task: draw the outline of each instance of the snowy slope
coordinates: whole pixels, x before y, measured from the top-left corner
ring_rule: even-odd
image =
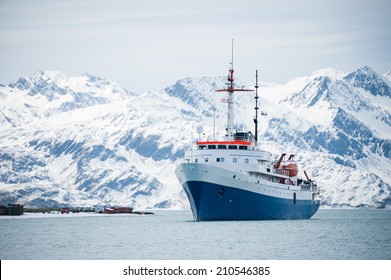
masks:
[[[52,115],[80,108],[90,107],[94,105],[103,104],[124,100],[133,94],[115,83],[87,74],[80,77],[69,77],[57,71],[44,71],[40,70],[30,76],[20,78],[18,81],[0,89],[0,124],[4,127],[14,127],[29,123],[38,119],[43,119]]]
[[[90,205],[130,205],[137,208],[188,208],[188,202],[174,175],[175,166],[180,162],[184,152],[198,136],[195,132],[198,125],[202,124],[206,135],[198,135],[206,139],[213,131],[213,108],[216,108],[217,137],[222,137],[226,123],[226,104],[221,102],[224,95],[213,90],[225,87],[225,77],[185,78],[159,92],[131,93],[116,83],[86,74],[80,77],[69,77],[57,71],[39,71],[7,86],[0,86],[0,199],[0,203],[23,203],[29,206]],[[380,76],[367,66],[352,73],[345,73],[332,69],[322,69],[307,76],[294,79],[283,85],[262,83],[259,89],[261,109],[269,114],[260,118],[260,146],[276,154],[286,151],[295,153],[300,164],[322,187],[323,206],[335,206],[391,208],[391,179],[388,173],[391,168],[391,101],[389,75]],[[236,96],[235,117],[237,129],[253,130],[254,101],[253,93],[241,93]]]

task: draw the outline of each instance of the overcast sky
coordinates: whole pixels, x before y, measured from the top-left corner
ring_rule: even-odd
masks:
[[[321,68],[330,67],[349,72],[367,65],[382,74],[391,69],[391,0],[386,0],[268,1],[252,0],[219,1],[207,0],[131,0],[127,1],[79,0],[0,0],[0,84],[7,84],[15,81],[21,76],[31,74],[38,70],[57,70],[71,76],[79,76],[86,72],[114,81],[135,92],[161,89],[172,84],[179,79],[187,77],[217,76],[226,75],[229,65],[231,53],[231,39],[234,38],[234,63],[237,76],[243,83],[252,82],[255,70],[259,68],[261,81],[285,83],[291,78],[309,74]]]

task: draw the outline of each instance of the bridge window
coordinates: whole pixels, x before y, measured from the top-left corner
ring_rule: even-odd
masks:
[[[242,150],[247,150],[248,147],[246,146],[239,146],[239,149]]]
[[[206,145],[200,145],[198,146],[200,150],[202,150],[206,148]]]
[[[230,145],[229,144],[228,149],[237,149],[237,145]]]
[[[208,149],[216,149],[216,145],[208,145]]]
[[[227,148],[226,145],[218,145],[218,149],[226,149]]]

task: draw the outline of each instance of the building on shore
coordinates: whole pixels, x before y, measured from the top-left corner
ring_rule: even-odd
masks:
[[[68,207],[62,207],[64,208],[60,208],[61,215],[62,214],[69,214],[70,212],[70,208]]]
[[[22,215],[23,213],[23,205],[19,204],[9,204],[7,205],[0,205],[0,215]]]

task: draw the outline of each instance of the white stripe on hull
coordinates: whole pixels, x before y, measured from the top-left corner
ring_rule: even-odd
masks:
[[[182,163],[176,168],[175,172],[182,186],[184,182],[191,181],[199,181],[211,183],[239,189],[277,198],[292,199],[295,192],[296,194],[296,200],[312,200],[313,198],[314,191],[306,190],[301,190],[296,186],[292,186],[259,179],[251,176],[214,166],[198,163]]]

